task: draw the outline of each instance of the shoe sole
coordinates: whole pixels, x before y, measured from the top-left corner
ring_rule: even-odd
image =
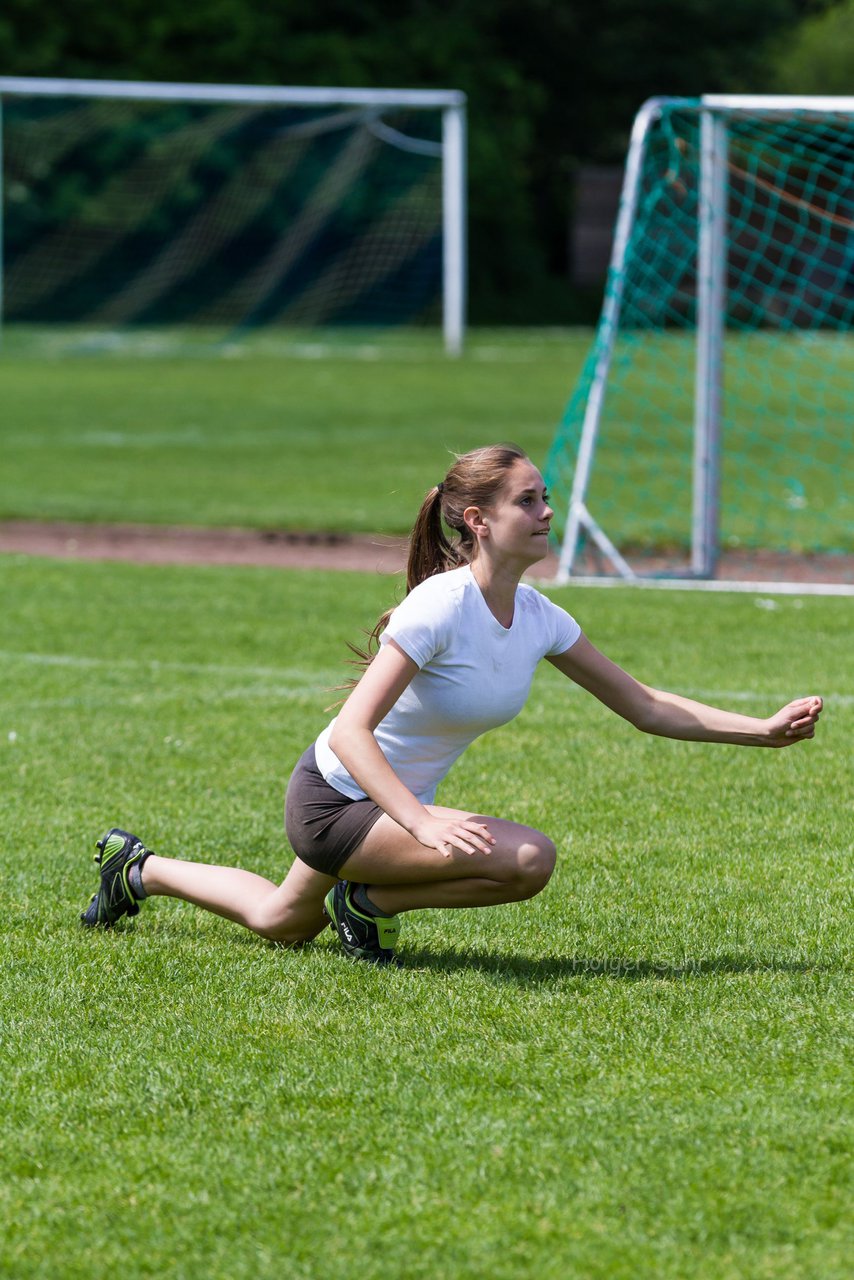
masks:
[[[80,915],[80,921],[86,928],[109,927],[110,922],[106,917],[102,918],[87,919],[87,914],[91,906],[99,898],[99,892],[93,894],[87,907]]]

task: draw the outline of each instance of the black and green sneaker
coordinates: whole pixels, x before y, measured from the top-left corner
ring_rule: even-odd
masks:
[[[399,934],[399,917],[371,915],[353,902],[353,892],[359,887],[341,879],[330,891],[325,898],[325,910],[331,921],[330,927],[336,930],[344,950],[350,957],[381,965],[393,964],[398,962],[393,950]]]
[[[93,858],[100,865],[100,890],[94,894],[88,907],[81,915],[80,920],[86,927],[109,926],[125,915],[133,916],[139,913],[139,901],[129,882],[129,872],[133,866],[140,868],[151,853],[136,836],[114,827],[95,845],[99,851]]]

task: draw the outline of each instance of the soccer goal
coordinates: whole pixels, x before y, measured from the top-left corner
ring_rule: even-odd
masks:
[[[643,105],[633,128],[602,314],[595,342],[550,451],[545,473],[554,495],[563,496],[559,578],[637,580],[821,582],[843,588],[854,578],[854,99],[708,96],[696,100],[654,99]]]
[[[61,341],[122,346],[132,334],[156,343],[234,342],[252,332],[302,334],[406,325],[440,325],[449,354],[462,348],[465,317],[465,96],[458,91],[295,88],[0,78],[2,323]]]

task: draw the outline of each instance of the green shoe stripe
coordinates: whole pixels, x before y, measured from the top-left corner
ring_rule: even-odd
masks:
[[[381,925],[393,927],[399,932],[399,919],[396,915],[388,917],[374,914],[363,911],[354,900],[352,892],[349,888],[345,895],[345,901],[347,908],[353,915],[366,922],[375,924],[379,929]]]
[[[385,949],[394,949],[400,932],[400,925],[399,918],[397,916],[389,918],[375,918],[375,922],[378,932],[380,945]]]

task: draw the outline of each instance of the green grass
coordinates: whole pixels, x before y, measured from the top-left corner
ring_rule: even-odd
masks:
[[[433,336],[411,334],[334,348],[321,359],[318,343],[281,348],[251,347],[231,358],[135,357],[126,354],[45,358],[43,348],[8,339],[0,363],[0,398],[3,404],[3,465],[0,469],[0,518],[99,520],[312,530],[408,532],[425,490],[443,475],[453,452],[502,439],[514,439],[541,461],[590,341],[589,331],[485,331],[472,335],[464,358],[449,361]]]
[[[329,688],[345,675],[345,643],[389,601],[389,581],[355,575],[59,563],[11,557],[0,560],[4,693],[0,739],[2,966],[0,980],[0,1274],[15,1277],[306,1278],[335,1274],[427,1280],[734,1277],[841,1278],[850,1271],[849,1065],[852,734],[849,603],[841,599],[786,599],[760,609],[753,597],[559,592],[596,643],[646,680],[760,713],[799,693],[823,691],[828,701],[817,741],[776,754],[644,739],[545,667],[521,718],[472,747],[446,784],[444,797],[542,825],[560,846],[553,883],[533,902],[479,912],[407,916],[399,973],[349,964],[328,935],[300,953],[277,950],[223,921],[172,901],[151,902],[135,922],[92,936],[76,920],[95,884],[93,841],[108,824],[125,823],[161,852],[237,862],[278,879],[290,859],[280,824],[287,769],[324,722]]]
[[[435,334],[402,331],[377,335],[257,335],[242,345],[192,349],[186,334],[172,347],[168,334],[111,335],[115,343],[56,332],[47,338],[12,328],[4,334],[0,363],[0,396],[3,406],[3,466],[0,470],[0,517],[253,527],[293,530],[406,533],[426,488],[443,474],[450,454],[496,439],[515,439],[542,465],[591,343],[589,330],[474,330],[461,360],[447,359]],[[854,551],[854,511],[847,473],[850,388],[854,347],[846,334],[728,334],[722,490],[722,536],[725,547]],[[690,532],[694,356],[692,335],[628,335],[615,353],[589,496],[590,509],[620,546],[686,547]],[[579,415],[574,411],[554,488],[560,525],[569,496]]]

